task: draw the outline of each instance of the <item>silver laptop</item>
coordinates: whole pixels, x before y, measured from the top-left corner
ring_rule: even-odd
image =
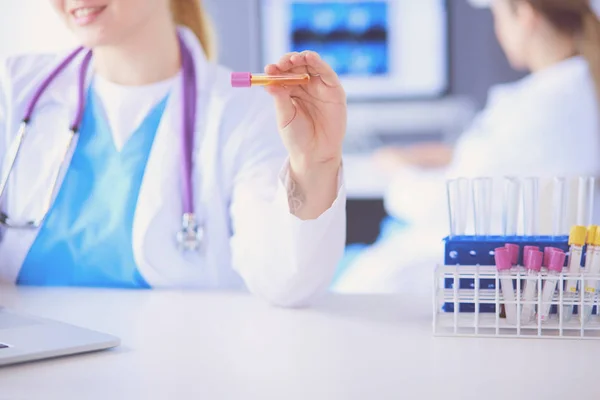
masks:
[[[120,345],[120,340],[113,336],[56,321],[15,313],[0,306],[0,366],[31,361],[108,349]]]

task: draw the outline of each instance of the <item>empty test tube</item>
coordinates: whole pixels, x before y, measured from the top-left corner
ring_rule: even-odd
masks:
[[[595,179],[592,177],[579,177],[577,212],[577,225],[584,226],[588,226],[592,224],[593,207],[594,195]]]
[[[517,234],[518,221],[519,205],[520,181],[514,177],[506,177],[504,187],[504,197],[503,220],[503,230],[505,236],[513,236]]]
[[[465,178],[458,178],[447,181],[447,190],[448,208],[450,224],[450,236],[454,236],[465,235],[467,223],[467,216],[469,204],[469,181]]]
[[[523,179],[523,218],[524,236],[533,236],[539,234],[539,183],[538,178],[530,178],[532,177]]]
[[[254,86],[283,85],[287,86],[308,84],[310,81],[310,74],[307,73],[301,74],[271,75],[265,74],[255,74],[248,72],[233,72],[231,75],[231,86],[237,88],[244,88]]]
[[[567,230],[566,226],[567,206],[567,183],[565,178],[561,177],[555,177],[553,180],[553,200],[552,204],[553,214],[553,228],[552,232],[554,236],[558,236],[566,234]]]
[[[492,201],[493,179],[491,178],[477,178],[473,180],[473,198],[474,220],[475,234],[479,236],[490,235],[491,225]]]

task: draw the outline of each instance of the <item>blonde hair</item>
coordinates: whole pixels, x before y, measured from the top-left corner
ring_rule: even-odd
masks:
[[[216,59],[216,51],[215,36],[210,19],[200,0],[170,0],[171,11],[176,24],[185,26],[192,30],[198,39],[208,60],[212,60]]]
[[[591,4],[591,0],[512,0],[513,2],[524,1],[528,3],[537,11],[545,17],[558,31],[571,36],[577,40],[578,49],[580,53],[587,61],[594,80],[598,97],[600,98],[600,21]]]

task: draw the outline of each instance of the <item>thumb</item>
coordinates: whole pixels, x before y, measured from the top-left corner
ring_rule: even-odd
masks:
[[[288,88],[280,86],[266,86],[265,90],[273,97],[277,116],[277,122],[280,129],[286,128],[295,118],[298,112],[296,103],[290,95],[290,91]]]

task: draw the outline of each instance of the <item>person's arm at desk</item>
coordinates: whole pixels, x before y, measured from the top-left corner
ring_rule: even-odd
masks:
[[[285,306],[303,306],[328,288],[337,265],[343,254],[345,242],[345,205],[346,197],[341,168],[341,150],[346,124],[345,94],[334,72],[314,53],[284,57],[278,64],[267,67],[266,73],[310,72],[315,74],[306,88],[268,87],[275,101],[275,112],[266,106],[245,135],[244,151],[248,156],[237,181],[232,209],[235,231],[233,240],[234,264],[251,291],[275,304]]]

